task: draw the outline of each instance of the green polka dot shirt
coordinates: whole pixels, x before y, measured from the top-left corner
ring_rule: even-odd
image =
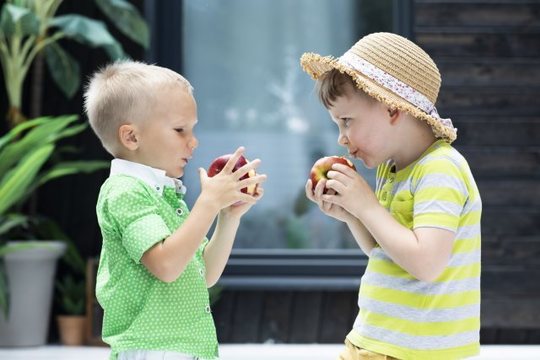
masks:
[[[203,251],[208,240],[201,241],[201,245],[179,278],[171,283],[162,282],[149,272],[141,262],[142,255],[154,245],[170,236],[185,220],[189,213],[187,206],[183,199],[185,188],[179,180],[166,177],[164,171],[124,160],[116,159],[111,162],[111,174],[101,188],[97,204],[97,215],[103,239],[96,284],[96,296],[104,311],[102,334],[103,340],[111,346],[111,359],[116,359],[118,352],[129,350],[151,350],[172,351],[191,355],[203,359],[218,359],[218,346],[215,327],[211,313],[205,275]]]

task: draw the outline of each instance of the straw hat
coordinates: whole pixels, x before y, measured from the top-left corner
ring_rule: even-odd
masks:
[[[402,36],[390,33],[372,33],[362,38],[340,58],[326,57],[312,53],[304,53],[300,60],[302,67],[313,79],[317,79],[330,70],[336,69],[351,76],[354,80],[358,88],[392,108],[408,112],[413,116],[426,122],[430,125],[436,137],[451,143],[457,138],[457,130],[453,126],[450,119],[444,119],[440,117],[435,106],[441,83],[441,78],[438,68],[428,54],[415,44]]]

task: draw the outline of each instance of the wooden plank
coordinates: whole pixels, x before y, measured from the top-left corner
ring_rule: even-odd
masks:
[[[496,177],[500,178],[507,177],[523,177],[538,178],[540,175],[540,147],[523,147],[475,146],[467,146],[463,144],[459,133],[458,138],[454,144],[459,151],[465,156],[477,180],[482,177]]]
[[[351,303],[351,297],[357,297],[356,292],[336,292],[334,293],[328,293],[324,294],[322,312],[319,327],[319,333],[318,342],[323,343],[340,343],[344,341],[345,337],[351,328],[352,321],[354,321],[353,311]]]
[[[540,344],[540,329],[531,329],[527,331],[527,338],[526,343],[529,344]]]
[[[469,58],[490,56],[503,58],[520,57],[529,57],[534,58],[540,56],[540,41],[538,41],[538,34],[525,33],[521,34],[468,34],[436,33],[417,33],[415,37],[416,42],[429,54],[435,58],[442,56],[469,57]]]
[[[504,207],[502,208],[487,208],[483,209],[482,222],[482,233],[487,236],[493,235],[496,236],[534,236],[540,233],[540,209],[536,208],[510,208]]]
[[[317,336],[319,329],[319,322],[321,314],[322,292],[320,291],[306,291],[302,292],[298,292],[294,294],[292,315],[290,330],[289,343],[314,343],[318,341]]]
[[[212,307],[212,311],[216,327],[217,334],[219,342],[228,342],[230,341],[233,330],[232,326],[235,300],[235,291],[221,291],[219,298]]]
[[[450,4],[462,6],[465,4],[470,4],[472,1],[476,4],[489,4],[493,5],[500,4],[511,4],[515,5],[530,4],[539,4],[540,0],[471,0],[414,0],[414,4]]]
[[[528,266],[540,267],[540,235],[524,237],[513,236],[501,237],[482,236],[482,262],[484,266],[497,265],[506,265],[525,264]]]
[[[525,206],[536,207],[540,202],[540,181],[537,179],[505,179],[503,180],[495,178],[487,179],[477,179],[477,184],[481,195],[484,207],[495,206]]]
[[[477,115],[481,113],[488,115],[499,115],[502,113],[515,117],[520,116],[538,116],[539,110],[538,98],[540,97],[540,86],[534,87],[455,87],[445,88],[441,90],[436,104],[440,114],[443,116],[457,117],[455,116]]]
[[[460,140],[460,144],[481,146],[485,145],[492,146],[510,146],[514,145],[525,146],[535,146],[540,144],[540,117],[499,117],[469,116],[461,115],[452,118],[454,125],[458,130],[458,135]]]
[[[450,2],[442,3],[429,3],[415,2],[414,11],[416,21],[414,25],[421,26],[491,26],[495,27],[508,26],[518,26],[526,28],[529,26],[536,26],[540,25],[540,3],[536,3],[522,4],[518,6],[514,3],[479,3],[476,1],[471,1],[467,3],[463,3],[458,6],[454,3]]]
[[[527,330],[521,329],[500,329],[498,333],[498,337],[497,342],[500,344],[504,344],[515,345],[522,344],[526,343],[527,335]]]
[[[540,298],[540,283],[538,280],[540,277],[540,268],[527,264],[516,262],[512,265],[506,266],[492,266],[484,264],[482,271],[482,296],[487,300],[497,301],[495,304],[516,301],[516,306],[522,300],[525,307],[532,304],[537,303]],[[534,323],[539,324],[536,320]],[[540,318],[540,311],[538,315]]]
[[[486,328],[482,327],[480,331],[480,340],[481,344],[497,344],[498,333],[498,329],[492,328]]]
[[[290,329],[290,320],[292,317],[292,307],[293,291],[268,291],[264,293],[263,306],[260,335],[259,341],[265,343],[265,342],[278,343],[286,343],[288,340]]]
[[[263,296],[262,292],[244,291],[240,291],[236,294],[235,305],[232,322],[232,331],[230,339],[231,343],[239,343],[250,342],[254,343],[259,341],[259,335],[262,307],[262,302]]]
[[[491,34],[492,35],[512,35],[535,34],[540,34],[540,26],[535,25],[531,26],[495,26],[491,25],[479,26],[463,26],[459,25],[453,26],[438,26],[415,26],[414,29],[416,35],[429,34],[449,34],[453,35],[458,34],[470,35],[474,36]]]
[[[441,73],[443,89],[449,86],[495,86],[499,87],[504,86],[538,86],[540,83],[540,60],[531,58],[496,58],[484,56],[479,58],[464,58],[466,59],[439,57],[437,59],[437,65]]]

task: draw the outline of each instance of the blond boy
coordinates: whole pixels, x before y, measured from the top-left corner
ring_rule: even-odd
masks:
[[[220,174],[209,179],[204,169],[199,169],[201,192],[190,212],[183,198],[186,190],[180,179],[198,144],[194,131],[197,120],[197,108],[190,83],[180,75],[169,69],[132,61],[113,63],[97,72],[91,78],[85,94],[85,107],[91,126],[107,151],[113,155],[110,176],[101,187],[97,205],[97,215],[103,238],[95,293],[104,311],[102,338],[112,347],[111,359],[214,359],[218,357],[218,346],[207,289],[218,281],[228,259],[241,218],[262,196],[263,190],[259,184],[265,180],[265,174],[239,181],[247,172],[258,167],[260,160],[253,160],[232,174],[232,167],[245,149],[239,148]],[[259,190],[255,197],[242,193],[241,188],[258,183]],[[217,216],[217,225],[209,242],[205,237]]]

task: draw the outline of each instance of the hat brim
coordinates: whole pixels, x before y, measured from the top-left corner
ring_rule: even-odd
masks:
[[[347,74],[355,81],[356,86],[370,96],[394,109],[398,109],[407,112],[416,118],[426,122],[431,128],[435,136],[451,143],[457,138],[456,132],[446,127],[436,118],[428,114],[416,106],[389,90],[375,82],[363,74],[339,62],[336,58],[329,56],[323,56],[313,53],[304,53],[300,60],[302,68],[306,72],[315,80],[319,79],[322,75],[331,70],[334,69]]]

